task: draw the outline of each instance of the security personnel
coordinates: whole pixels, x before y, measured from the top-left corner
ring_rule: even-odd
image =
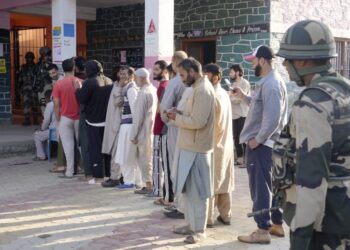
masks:
[[[52,90],[52,80],[49,75],[48,70],[49,72],[49,68],[52,63],[51,58],[51,50],[49,47],[45,46],[39,49],[40,56],[39,61],[37,64],[36,79],[35,83],[33,87],[34,91],[38,94],[38,98],[41,99],[45,97],[44,93],[48,90]]]
[[[20,89],[22,95],[23,105],[24,121],[22,124],[23,126],[27,126],[31,125],[30,112],[32,110],[33,122],[36,125],[40,124],[37,119],[37,112],[38,100],[37,93],[33,89],[33,85],[35,84],[37,67],[34,62],[35,57],[33,52],[26,52],[25,57],[26,63],[22,65],[19,74],[18,81],[18,85]]]
[[[310,20],[305,20],[296,23],[287,30],[281,42],[278,56],[285,58],[283,64],[287,70],[291,80],[302,86],[307,87],[301,93],[298,100],[292,105],[290,120],[285,130],[289,136],[289,150],[294,148],[295,152],[288,152],[278,159],[274,153],[274,176],[276,181],[276,173],[286,173],[277,169],[286,167],[287,173],[292,171],[292,175],[286,175],[292,178],[292,184],[283,190],[284,198],[282,203],[284,219],[290,227],[290,249],[296,250],[311,249],[350,249],[350,82],[335,72],[330,63],[331,58],[337,57],[335,41],[329,28],[321,22]],[[276,150],[282,143],[276,143]],[[294,154],[296,157],[287,158]]]

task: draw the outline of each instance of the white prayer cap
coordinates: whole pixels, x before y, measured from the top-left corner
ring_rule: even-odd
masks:
[[[150,75],[149,71],[145,68],[140,68],[135,71],[135,76],[137,76],[143,78],[149,79]]]

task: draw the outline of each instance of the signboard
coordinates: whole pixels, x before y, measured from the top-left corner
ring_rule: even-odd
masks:
[[[206,37],[211,36],[219,36],[230,35],[241,34],[262,33],[268,33],[269,31],[269,24],[265,23],[263,24],[255,24],[239,26],[236,26],[228,28],[220,28],[214,29],[198,30],[188,31],[178,32],[174,34],[174,38],[176,39],[187,38]]]
[[[74,24],[66,23],[63,24],[64,37],[70,37],[74,38],[75,37]]]
[[[5,59],[1,58],[3,59],[0,59],[0,72],[1,74],[5,74],[6,72],[6,63]]]
[[[57,37],[61,36],[61,27],[59,26],[54,26],[53,29],[53,33],[52,31],[53,37]]]

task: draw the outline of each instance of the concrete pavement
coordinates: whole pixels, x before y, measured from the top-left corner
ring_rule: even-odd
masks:
[[[69,180],[58,178],[58,174],[53,174],[48,172],[53,163],[45,162],[32,162],[31,155],[0,159],[0,183],[1,187],[0,198],[0,250],[31,249],[79,249],[83,250],[138,249],[250,249],[261,250],[265,249],[282,250],[288,249],[288,238],[279,239],[273,236],[272,245],[247,245],[237,241],[237,235],[244,233],[249,233],[256,228],[253,220],[246,217],[251,208],[246,171],[245,169],[235,169],[236,188],[233,194],[233,217],[231,226],[216,225],[214,229],[207,229],[207,237],[201,244],[191,245],[184,245],[183,241],[184,237],[172,233],[172,228],[183,225],[184,221],[168,219],[164,217],[162,208],[153,204],[153,199],[134,194],[130,191],[121,191],[114,188],[110,189],[104,189],[99,185],[89,185],[77,179]]]

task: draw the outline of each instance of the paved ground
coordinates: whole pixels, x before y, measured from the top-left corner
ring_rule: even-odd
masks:
[[[104,189],[97,185],[89,185],[77,180],[66,180],[59,178],[54,174],[47,172],[52,164],[46,163],[33,163],[30,156],[0,159],[0,249],[5,250],[26,249],[85,249],[90,250],[109,249],[185,249],[189,248],[208,249],[254,249],[258,250],[267,249],[288,249],[288,239],[273,238],[272,244],[267,246],[256,246],[242,244],[236,240],[238,234],[251,232],[256,227],[251,219],[246,218],[246,213],[250,211],[251,204],[247,184],[247,177],[244,169],[236,169],[235,177],[236,181],[236,189],[233,194],[233,217],[231,226],[216,225],[216,227],[207,231],[208,238],[199,245],[183,245],[183,237],[171,233],[175,226],[182,225],[182,220],[172,220],[164,217],[161,208],[152,204],[152,199],[134,194],[130,191],[120,191],[116,189]]]

